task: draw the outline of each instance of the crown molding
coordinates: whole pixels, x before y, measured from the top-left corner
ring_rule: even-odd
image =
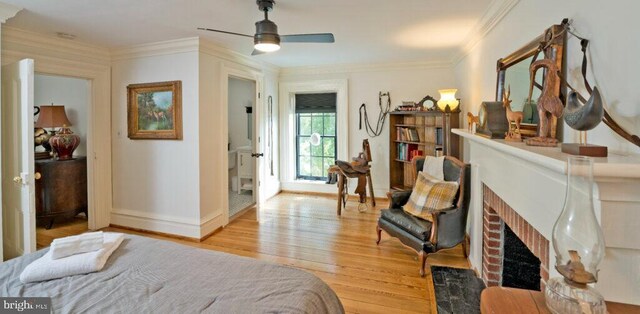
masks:
[[[251,57],[223,47],[208,40],[201,38],[200,41],[200,52],[212,56],[259,70],[274,73],[276,74],[280,72],[281,68],[273,64],[257,60]]]
[[[46,56],[76,63],[83,63],[97,65],[104,65],[109,66],[111,61],[110,54],[106,48],[72,40],[55,37],[6,26],[2,26],[2,53],[5,54],[22,56],[22,58],[36,56]]]
[[[366,64],[345,64],[337,65],[315,66],[291,67],[282,69],[280,73],[281,77],[301,75],[342,74],[368,72],[382,72],[406,70],[427,69],[432,69],[451,68],[452,64],[447,61],[418,61],[416,62],[404,62],[388,63]]]
[[[0,23],[4,23],[9,19],[15,16],[18,12],[22,10],[24,8],[18,7],[13,5],[0,2]]]
[[[235,63],[262,71],[266,71],[278,73],[281,69],[274,65],[264,62],[257,61],[249,57],[218,45],[212,42],[199,37],[186,38],[166,41],[143,44],[119,48],[111,50],[111,57],[113,61],[148,57],[183,53],[194,52],[202,53]]]
[[[457,64],[464,59],[485,36],[490,33],[501,20],[518,4],[520,0],[493,0],[478,23],[464,40],[459,52],[455,56],[452,61],[453,66]]]
[[[198,37],[189,37],[180,39],[142,44],[119,48],[110,50],[112,61],[149,57],[167,55],[199,51],[200,41]]]

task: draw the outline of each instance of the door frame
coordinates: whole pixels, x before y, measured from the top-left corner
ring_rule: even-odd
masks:
[[[109,226],[112,203],[111,146],[111,71],[110,66],[94,65],[89,66],[83,63],[76,63],[56,58],[38,56],[40,55],[30,56],[26,54],[6,54],[3,49],[2,65],[9,64],[25,58],[35,59],[35,73],[39,74],[78,78],[88,80],[90,84],[91,102],[88,107],[87,150],[87,169],[88,213],[88,229],[95,230]]]
[[[228,93],[229,89],[228,84],[229,79],[233,77],[253,81],[255,82],[255,107],[252,111],[253,119],[253,133],[252,148],[253,152],[263,152],[263,144],[262,137],[263,129],[261,111],[263,108],[263,98],[264,75],[259,71],[247,69],[242,69],[229,67],[221,64],[221,105],[223,121],[222,124],[222,144],[220,149],[223,162],[222,181],[220,185],[222,189],[223,227],[229,223],[229,190],[228,151],[227,146],[228,132]],[[263,158],[254,158],[254,196],[256,207],[256,221],[259,221],[260,194],[261,190],[260,183],[262,179],[261,171]]]

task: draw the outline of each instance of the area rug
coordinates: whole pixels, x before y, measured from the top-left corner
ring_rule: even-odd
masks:
[[[467,269],[461,269],[437,266],[431,266],[431,270],[436,298],[437,308],[439,314],[456,314],[463,313],[467,314],[480,313],[480,295],[485,286],[482,280],[475,275],[474,271]]]

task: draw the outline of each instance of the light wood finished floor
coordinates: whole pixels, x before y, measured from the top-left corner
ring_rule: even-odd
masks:
[[[49,246],[54,239],[74,235],[80,234],[88,231],[88,225],[86,217],[80,215],[69,220],[57,222],[55,222],[52,228],[48,230],[43,227],[38,226],[36,229],[36,243],[37,249],[40,249]]]
[[[311,272],[329,284],[339,297],[348,313],[436,313],[430,273],[424,278],[419,277],[417,254],[383,233],[383,239],[378,247],[375,242],[376,238],[375,225],[381,208],[385,208],[388,203],[380,201],[377,208],[361,213],[357,212],[357,200],[353,195],[341,217],[336,216],[336,199],[332,197],[283,193],[266,202],[260,209],[260,224],[255,219],[255,209],[250,210],[221,230],[200,243],[196,243],[149,234],[142,234],[150,237],[164,239],[197,247],[229,253],[292,266]],[[428,259],[429,264],[465,268],[470,267],[459,246],[451,250],[432,255]],[[107,230],[141,234],[137,232],[113,228]]]

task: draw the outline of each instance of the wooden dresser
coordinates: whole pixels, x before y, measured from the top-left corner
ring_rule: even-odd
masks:
[[[82,212],[87,213],[87,162],[86,157],[77,157],[71,160],[59,161],[54,159],[40,160],[35,160],[35,172],[41,173],[41,178],[35,181],[35,195],[36,217],[38,224],[50,229],[54,220],[71,218]]]

